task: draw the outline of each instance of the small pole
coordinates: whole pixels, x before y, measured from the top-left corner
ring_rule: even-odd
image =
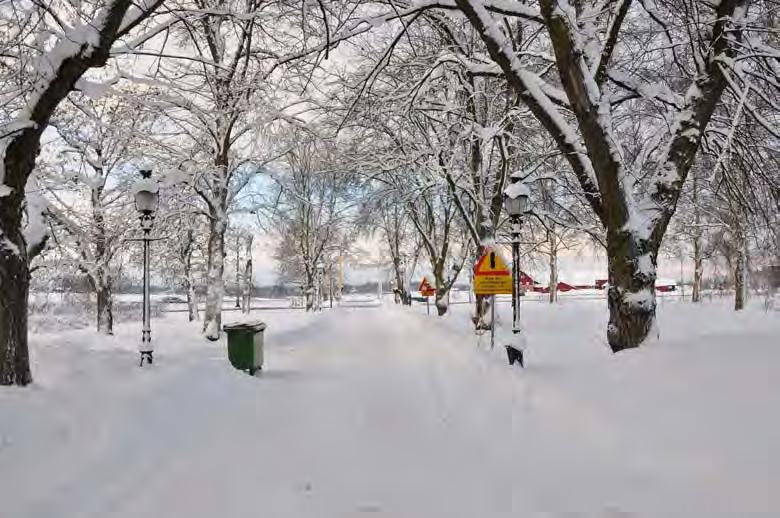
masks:
[[[340,298],[343,291],[343,258],[341,253],[338,258],[338,294]]]
[[[427,315],[430,315],[430,309],[429,300],[429,296],[426,296],[426,303]]]
[[[235,308],[241,308],[240,291],[241,293],[240,284],[240,235],[236,235],[236,261],[235,265],[236,271],[236,293]]]
[[[493,349],[495,341],[495,304],[496,300],[495,295],[491,295],[491,327],[490,344],[490,348]]]
[[[684,262],[682,247],[680,247],[680,291],[681,301],[684,301],[685,294],[684,293],[684,276],[683,272]]]

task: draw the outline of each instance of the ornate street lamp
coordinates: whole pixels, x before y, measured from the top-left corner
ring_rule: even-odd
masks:
[[[150,285],[149,248],[150,236],[159,202],[159,190],[157,182],[151,179],[151,169],[144,168],[139,171],[143,179],[136,182],[132,188],[135,201],[135,206],[139,214],[140,226],[143,232],[143,279],[143,317],[142,340],[139,348],[140,356],[140,364],[142,367],[145,361],[151,365],[153,361],[153,347],[151,341],[150,316]]]
[[[529,204],[530,190],[523,182],[515,182],[508,185],[504,191],[505,198],[504,203],[505,209],[510,218],[512,245],[512,307],[513,311],[512,328],[513,334],[521,333],[519,317],[519,297],[522,289],[521,282],[519,243],[524,214],[529,211]],[[510,364],[517,360],[523,366],[522,348],[507,346]]]

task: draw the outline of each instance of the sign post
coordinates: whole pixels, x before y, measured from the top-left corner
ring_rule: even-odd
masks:
[[[495,295],[500,294],[512,294],[512,274],[506,263],[497,250],[488,247],[477,262],[474,269],[474,290],[476,295],[491,295],[491,340],[490,344],[491,350],[494,346],[495,336],[495,306],[496,300]]]
[[[491,351],[494,347],[495,343],[495,309],[496,299],[495,295],[491,295],[491,336],[490,345]]]
[[[418,288],[422,296],[424,296],[426,300],[426,304],[427,314],[430,315],[429,297],[435,294],[436,290],[429,282],[424,276]]]

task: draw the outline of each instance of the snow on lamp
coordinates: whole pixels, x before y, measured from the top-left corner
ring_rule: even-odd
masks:
[[[516,217],[521,216],[528,211],[530,192],[529,188],[523,182],[515,182],[508,185],[504,191],[504,204],[507,214],[512,217]]]
[[[133,186],[133,191],[135,202],[136,210],[143,215],[153,215],[157,209],[159,197],[158,190],[158,185],[155,181],[151,180],[151,169],[141,170],[142,179],[136,182]]]
[[[153,223],[154,215],[158,207],[159,199],[159,188],[157,183],[151,179],[151,169],[142,169],[141,172],[142,179],[135,183],[132,188],[136,210],[140,213],[141,227],[146,232],[150,231]]]

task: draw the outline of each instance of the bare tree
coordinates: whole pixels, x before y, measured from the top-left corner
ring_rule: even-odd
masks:
[[[303,138],[285,157],[287,170],[277,176],[278,190],[273,196],[276,201],[269,216],[273,226],[279,234],[280,243],[276,253],[281,273],[288,278],[300,279],[305,293],[307,311],[314,308],[318,264],[332,264],[337,254],[346,247],[346,242],[356,229],[353,223],[355,203],[348,200],[347,196],[352,182],[351,175],[338,168],[333,151],[324,143],[317,144],[310,138]]]
[[[113,261],[123,246],[123,240],[134,218],[133,210],[126,195],[131,180],[127,174],[134,169],[131,163],[138,140],[135,136],[142,128],[143,121],[137,110],[117,96],[104,96],[98,99],[91,99],[82,95],[73,95],[52,121],[61,140],[60,144],[50,143],[49,147],[58,157],[53,160],[44,160],[38,176],[48,202],[48,214],[56,223],[55,229],[62,231],[56,242],[78,265],[79,269],[85,273],[96,296],[97,330],[113,335],[112,291],[114,274]]]
[[[29,285],[29,257],[38,247],[39,243],[27,241],[24,232],[25,188],[33,171],[42,136],[58,106],[76,86],[88,70],[106,65],[114,42],[130,33],[161,4],[163,0],[146,0],[136,4],[129,0],[109,0],[97,3],[71,2],[62,0],[55,6],[44,6],[39,3],[14,2],[0,10],[0,46],[3,50],[0,84],[5,101],[2,110],[4,115],[0,130],[0,266],[0,281],[4,294],[0,303],[0,383],[25,385],[31,382],[27,341],[27,305]]]
[[[662,12],[642,3],[635,7],[627,0],[604,5],[541,0],[538,10],[519,4],[507,14],[519,23],[502,23],[483,0],[455,0],[457,5],[477,30],[491,58],[525,104],[552,137],[574,171],[592,207],[606,229],[610,287],[608,299],[610,314],[607,336],[613,352],[641,345],[653,326],[655,311],[655,272],[658,249],[707,125],[733,73],[723,63],[736,57],[747,19],[747,2],[727,1],[713,5],[684,1],[684,10],[667,9]],[[656,69],[662,65],[688,79],[682,85],[662,80],[635,64],[630,48],[622,44],[638,13],[647,7],[649,17],[660,30],[641,47],[643,54],[654,49]],[[635,115],[640,105],[666,106],[666,124],[653,133],[636,159],[622,142],[618,119],[624,113]],[[524,31],[529,23],[547,31],[551,55],[544,56],[545,66],[556,71],[562,90],[543,77],[534,59],[527,59],[521,48]],[[666,39],[685,42],[686,56],[664,51]],[[696,24],[696,35],[676,27],[688,27],[689,22]]]

